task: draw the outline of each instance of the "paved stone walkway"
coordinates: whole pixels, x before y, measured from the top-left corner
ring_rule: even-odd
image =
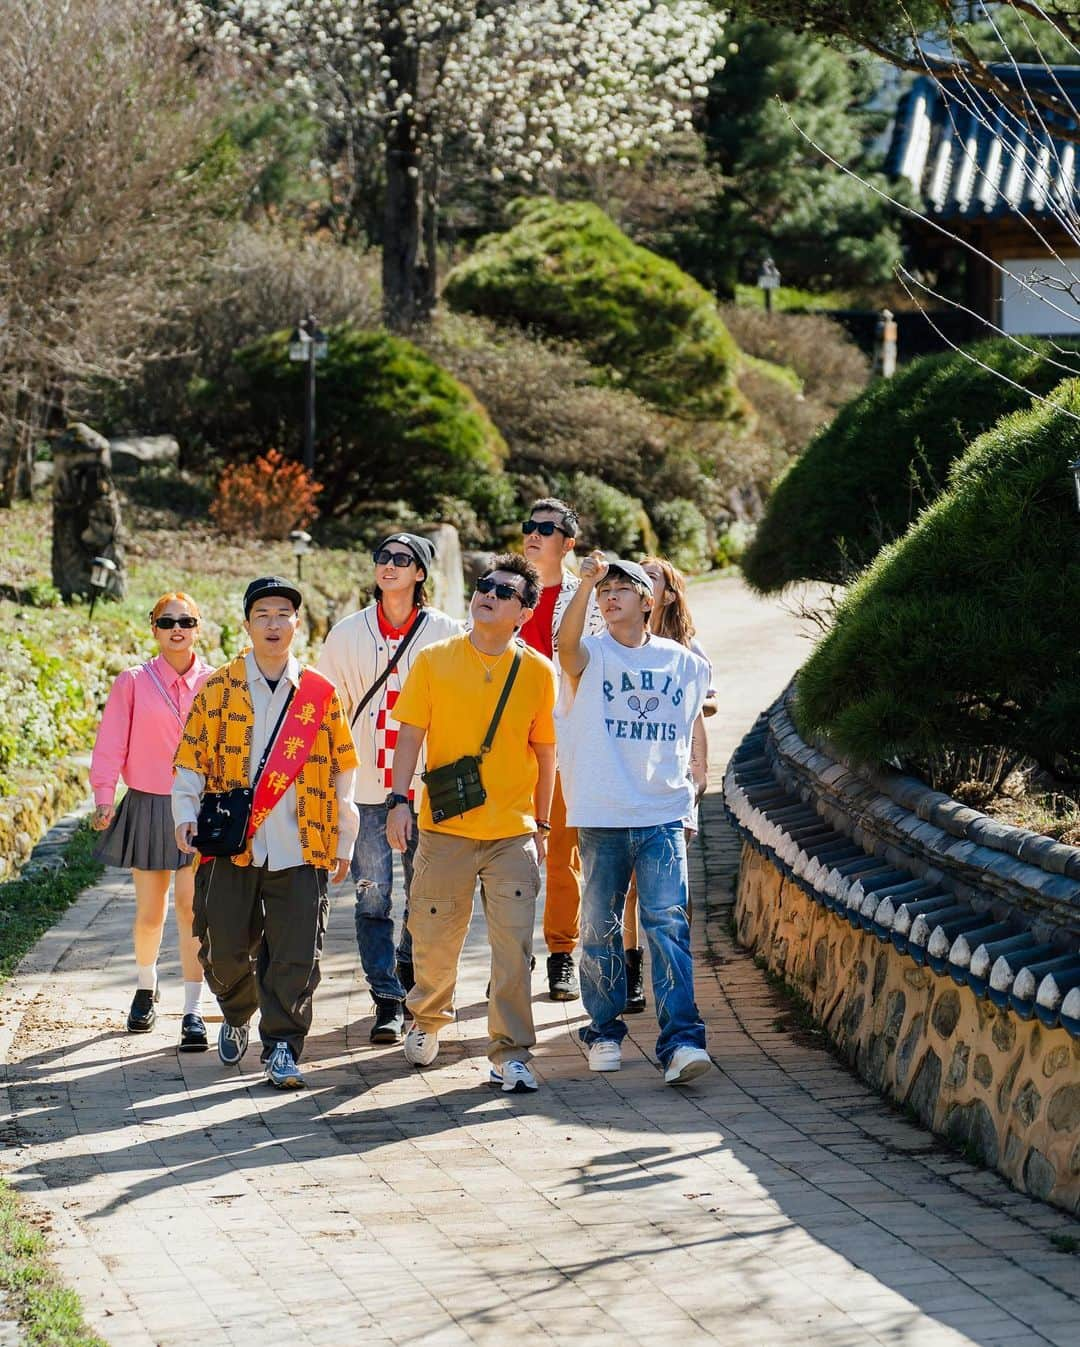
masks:
[[[253,1051],[242,1070],[223,1070],[214,1055],[178,1056],[178,969],[170,953],[159,1029],[140,1039],[119,1032],[130,993],[129,886],[118,872],[88,893],[38,946],[3,999],[0,1041],[9,1108],[2,1153],[7,1173],[47,1211],[61,1269],[81,1294],[93,1325],[111,1345],[358,1344],[685,1344],[945,1347],[1080,1343],[1080,1258],[1063,1251],[1080,1226],[952,1156],[859,1083],[799,1026],[728,932],[736,847],[717,798],[708,797],[694,867],[699,996],[718,1070],[681,1092],[664,1087],[653,1056],[654,1021],[637,1016],[620,1074],[590,1076],[575,1036],[581,1004],[553,1005],[537,993],[539,1094],[513,1097],[488,1092],[482,1047],[487,961],[480,930],[469,939],[459,993],[460,1017],[432,1070],[407,1069],[398,1050],[369,1046],[369,1000],[357,977],[348,892],[337,897],[307,1062],[310,1090],[283,1096],[261,1084]],[[731,746],[805,653],[789,617],[727,580],[694,589],[695,605],[727,707],[713,724],[715,778]]]

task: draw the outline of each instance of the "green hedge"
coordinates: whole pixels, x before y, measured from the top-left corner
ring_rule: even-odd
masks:
[[[982,436],[952,471],[948,487],[903,538],[883,550],[845,598],[835,624],[797,677],[796,717],[803,733],[823,733],[840,749],[865,762],[926,760],[944,748],[1002,748],[1063,775],[1080,775],[1080,645],[1076,638],[1076,616],[1080,608],[1080,523],[1068,462],[1080,456],[1080,381],[1070,380],[1046,403],[1004,419]]]
[[[1025,339],[1035,352],[1030,354],[1006,339],[994,339],[969,348],[977,364],[960,352],[920,358],[905,366],[890,380],[877,380],[843,409],[779,479],[756,535],[743,558],[744,575],[757,590],[768,593],[805,578],[844,582],[872,559],[882,545],[902,535],[919,511],[944,487],[950,467],[980,435],[1004,415],[1030,406],[1032,393],[1047,395],[1067,373],[1050,362],[1050,343]],[[1072,353],[1059,358],[1080,370],[1080,360]]]
[[[318,366],[316,476],[325,488],[319,500],[321,511],[343,517],[374,500],[403,500],[420,513],[436,511],[441,497],[461,499],[487,520],[500,523],[513,515],[512,491],[501,473],[507,450],[501,436],[472,392],[410,342],[383,331],[363,330],[347,323],[330,329],[328,355]],[[305,367],[288,359],[289,332],[279,330],[240,350],[226,387],[203,388],[201,397],[210,418],[207,435],[229,456],[252,454],[274,446],[298,458],[302,442]]]
[[[549,335],[579,342],[591,361],[610,370],[611,376],[657,406],[689,415],[721,419],[743,414],[746,406],[735,385],[740,353],[720,317],[713,296],[673,263],[635,244],[597,207],[587,203],[562,204],[547,198],[514,203],[515,225],[506,233],[489,238],[447,277],[445,296],[453,308],[540,329]]]

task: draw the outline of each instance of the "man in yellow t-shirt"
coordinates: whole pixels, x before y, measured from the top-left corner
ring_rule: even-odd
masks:
[[[479,878],[491,950],[491,983],[488,1015],[490,1080],[506,1091],[536,1090],[537,1084],[527,1065],[534,1040],[530,977],[533,927],[555,774],[555,671],[550,661],[514,638],[535,609],[540,585],[535,567],[519,555],[502,554],[478,582],[470,607],[472,630],[424,649],[417,657],[392,713],[400,726],[395,753],[387,826],[388,841],[395,850],[404,851],[413,827],[407,793],[421,745],[426,741],[428,772],[479,753],[516,658],[521,661],[480,771],[485,801],[453,817],[434,818],[427,790],[421,808],[409,914],[415,983],[406,1000],[415,1022],[405,1041],[405,1058],[416,1066],[429,1066],[437,1057],[439,1029],[452,1022],[458,963],[470,921],[474,888]]]

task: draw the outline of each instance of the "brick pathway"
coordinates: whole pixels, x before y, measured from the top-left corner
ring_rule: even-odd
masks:
[[[708,798],[694,868],[700,1000],[719,1070],[681,1093],[663,1086],[651,1051],[656,1027],[648,1015],[634,1019],[622,1073],[590,1077],[574,1033],[582,1011],[537,996],[539,1094],[505,1097],[486,1088],[482,993],[488,967],[480,932],[469,939],[459,997],[460,1019],[431,1071],[405,1068],[399,1050],[369,1046],[368,998],[357,977],[348,893],[337,898],[307,1064],[311,1089],[296,1095],[275,1094],[260,1082],[253,1051],[243,1071],[222,1069],[213,1054],[180,1057],[172,1048],[178,1028],[178,969],[170,954],[160,1028],[142,1039],[118,1033],[130,993],[129,890],[120,874],[89,891],[37,948],[4,997],[0,1044],[11,1115],[4,1132],[6,1172],[48,1212],[59,1263],[109,1344],[440,1344],[712,1342],[759,1347],[978,1344],[982,1347],[1080,1343],[1080,1259],[1061,1250],[1080,1227],[956,1158],[878,1099],[795,1024],[752,961],[732,946],[728,932],[736,849],[716,799]],[[726,581],[695,590],[695,606],[721,682],[739,659],[742,703],[716,719],[714,777],[732,743],[803,655],[790,619]]]

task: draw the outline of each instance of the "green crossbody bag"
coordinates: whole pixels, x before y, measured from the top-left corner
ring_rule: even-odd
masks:
[[[520,666],[522,658],[520,651],[516,651],[485,738],[478,755],[464,756],[451,763],[423,772],[422,778],[427,791],[433,822],[438,824],[457,817],[482,805],[487,797],[482,781],[481,766],[483,758],[489,751]]]

